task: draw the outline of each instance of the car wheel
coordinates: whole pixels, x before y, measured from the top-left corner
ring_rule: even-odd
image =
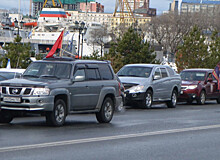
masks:
[[[65,102],[61,99],[59,99],[55,101],[54,110],[51,112],[47,112],[46,115],[46,120],[49,125],[56,126],[61,126],[65,123],[66,115],[66,106]]]
[[[96,119],[97,119],[99,123],[109,123],[112,119],[114,112],[114,107],[112,99],[109,97],[108,97],[104,99],[102,106],[99,112],[96,113]]]
[[[170,108],[175,108],[177,103],[177,91],[175,90],[174,89],[171,96],[171,100],[167,102],[167,107]]]
[[[197,98],[197,103],[201,105],[205,104],[206,98],[206,94],[204,90],[203,91],[202,90],[198,99]]]
[[[153,100],[153,94],[151,90],[147,90],[147,91],[144,96],[144,98],[142,102],[140,102],[139,106],[142,108],[151,108]]]
[[[0,123],[10,123],[13,119],[13,117],[11,113],[9,112],[11,111],[2,111],[4,110],[0,111]]]

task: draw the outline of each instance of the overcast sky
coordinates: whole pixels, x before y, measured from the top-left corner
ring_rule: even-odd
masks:
[[[152,8],[156,8],[158,14],[162,13],[163,11],[167,11],[169,8],[169,3],[173,1],[171,0],[150,0],[150,7]],[[1,0],[0,7],[1,9],[5,9],[18,8],[19,4],[19,0]],[[105,12],[111,13],[114,12],[115,5],[115,1],[117,0],[95,0],[98,2],[104,5],[105,7]],[[29,8],[30,0],[21,0],[21,9],[23,13],[29,13]],[[3,1],[5,2],[2,2]]]

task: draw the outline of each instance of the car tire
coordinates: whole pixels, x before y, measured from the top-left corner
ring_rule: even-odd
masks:
[[[203,105],[204,103],[205,105],[206,98],[206,94],[204,90],[202,90],[200,94],[198,99],[197,100],[197,104]]]
[[[148,109],[146,108],[151,108],[153,101],[153,94],[151,90],[147,90],[147,92],[145,93],[143,101],[140,102],[139,107],[141,108]]]
[[[114,112],[115,107],[114,106],[113,100],[109,97],[108,97],[104,99],[102,106],[99,112],[96,113],[96,118],[99,123],[108,123],[112,120]]]
[[[2,110],[1,112],[0,110],[0,123],[10,123],[13,119],[13,117],[11,113],[9,112],[11,111],[6,111]]]
[[[55,102],[53,111],[51,112],[47,112],[46,115],[46,120],[47,124],[51,125],[52,126],[61,126],[65,123],[66,115],[66,103],[61,99],[57,99]]]
[[[171,96],[171,100],[166,103],[168,108],[175,108],[177,103],[177,91],[175,90],[174,89]]]

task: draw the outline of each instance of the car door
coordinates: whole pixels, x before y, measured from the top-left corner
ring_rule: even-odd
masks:
[[[84,67],[78,66],[75,67],[77,68],[76,71],[74,73],[73,79],[77,77],[77,76],[81,76],[84,77],[84,80],[74,82],[71,88],[71,102],[72,110],[90,110],[95,108],[98,101],[99,96],[101,88],[101,82],[100,84],[101,79],[98,70],[98,66],[94,64],[85,64]]]
[[[101,77],[98,69],[98,65],[96,64],[88,64],[86,70],[86,81],[88,82],[86,88],[87,86],[87,100],[88,102],[87,109],[95,109],[96,106],[98,102],[99,97],[101,90],[103,84],[102,83]]]
[[[165,67],[160,67],[162,79],[161,80],[161,98],[164,99],[169,99],[171,96],[173,86],[173,82],[171,78],[172,77],[169,77],[168,73]]]
[[[160,100],[162,97],[162,83],[163,79],[162,81],[161,71],[159,67],[158,67],[156,68],[155,69],[153,75],[153,80],[152,84],[153,88],[153,100],[156,101]]]
[[[219,92],[218,94],[217,86],[218,88],[217,81],[213,75],[211,74],[213,73],[208,73],[206,80],[205,78],[206,84],[206,92],[207,98],[218,98]]]
[[[73,84],[72,82],[70,87],[71,101],[71,110],[79,110],[86,109],[87,105],[88,105],[86,99],[86,95],[88,92],[88,88],[86,87],[88,83],[85,79],[85,65],[80,64],[75,67],[76,68],[73,74]],[[75,80],[80,77],[81,77],[81,80]]]

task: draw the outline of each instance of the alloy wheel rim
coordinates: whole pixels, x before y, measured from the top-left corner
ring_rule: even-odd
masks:
[[[112,115],[113,110],[112,112],[112,104],[111,106],[110,102],[107,102],[105,105],[105,117],[108,119],[110,119]]]
[[[205,96],[204,91],[201,95],[201,103],[204,104],[205,102]]]
[[[177,101],[177,98],[175,93],[173,93],[172,98],[172,102],[173,106],[175,106]]]
[[[148,93],[146,97],[146,106],[149,107],[150,106],[152,102],[151,97],[152,96]]]
[[[60,103],[57,107],[57,109],[55,111],[55,115],[56,121],[60,123],[61,122],[63,121],[64,117],[64,106],[61,104]]]

